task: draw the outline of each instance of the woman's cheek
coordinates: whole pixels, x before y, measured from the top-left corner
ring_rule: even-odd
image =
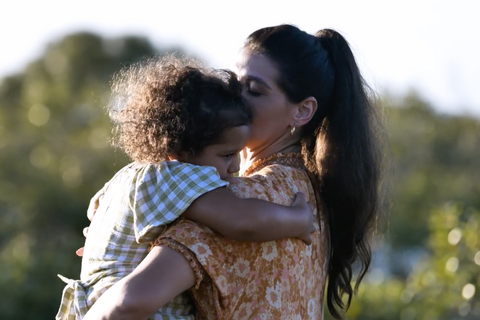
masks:
[[[253,113],[253,118],[251,128],[251,137],[257,137],[264,128],[264,127],[266,124],[266,122],[264,118],[260,112]]]
[[[262,129],[261,127],[256,125],[254,121],[251,126],[251,132],[248,140],[247,141],[246,146],[250,148],[254,148],[258,143],[262,141],[262,133],[263,135]]]

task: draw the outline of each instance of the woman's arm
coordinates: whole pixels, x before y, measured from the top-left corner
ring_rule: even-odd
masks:
[[[154,246],[147,256],[133,272],[118,282],[104,293],[94,304],[83,319],[86,320],[106,320],[110,319],[115,320],[143,320],[155,312],[165,304],[181,293],[195,285],[195,275],[187,260],[182,254],[164,246]]]
[[[245,241],[261,242],[293,237],[299,238],[307,244],[311,244],[310,234],[315,231],[313,213],[302,192],[297,194],[295,200],[290,207],[278,205],[267,201],[256,199],[243,199],[238,197],[231,191],[225,188],[218,188],[201,196],[192,203],[183,215],[187,219],[199,222],[217,231],[226,237],[234,240]]]

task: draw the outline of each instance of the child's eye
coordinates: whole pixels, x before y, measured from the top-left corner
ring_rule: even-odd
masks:
[[[228,160],[234,155],[232,154],[227,154],[229,155],[224,155],[224,157],[227,161]]]

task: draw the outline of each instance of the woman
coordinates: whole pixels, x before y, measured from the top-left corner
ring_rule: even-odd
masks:
[[[352,266],[357,260],[362,267],[355,290],[369,267],[371,256],[368,240],[379,212],[379,184],[382,149],[375,110],[348,44],[342,36],[333,30],[321,30],[314,37],[288,24],[258,30],[249,36],[242,51],[238,66],[239,75],[245,87],[245,98],[253,105],[254,115],[251,136],[242,155],[243,177],[232,180],[230,187],[239,197],[253,197],[284,204],[291,202],[296,191],[302,191],[310,201],[316,203],[318,223],[311,247],[295,239],[263,243],[242,243],[228,240],[205,227],[186,220],[181,220],[160,237],[147,257],[135,271],[104,295],[93,307],[85,319],[143,319],[181,292],[189,288],[195,302],[198,319],[322,319],[325,285],[328,309],[335,318],[340,318],[350,303],[354,290],[352,286]],[[342,295],[347,294],[347,305],[342,302]]]

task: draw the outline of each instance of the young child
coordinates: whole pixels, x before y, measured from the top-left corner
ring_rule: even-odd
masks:
[[[252,113],[241,97],[241,85],[233,73],[225,70],[205,70],[193,61],[170,57],[135,65],[122,71],[114,80],[110,117],[115,124],[116,142],[134,162],[121,169],[94,197],[95,201],[101,196],[84,248],[80,280],[70,280],[60,276],[67,284],[63,292],[62,302],[56,319],[81,319],[100,296],[112,285],[133,271],[147,254],[151,242],[156,239],[166,227],[181,215],[204,224],[227,237],[241,241],[266,241],[289,237],[298,237],[308,242],[309,233],[313,231],[313,217],[306,204],[289,207],[284,207],[254,199],[241,199],[225,188],[228,184],[226,180],[239,170],[239,152],[243,149],[248,138]],[[194,319],[193,307],[187,295],[180,295],[156,313],[149,319]],[[225,198],[230,199],[228,208],[220,206],[212,208],[212,203]]]

